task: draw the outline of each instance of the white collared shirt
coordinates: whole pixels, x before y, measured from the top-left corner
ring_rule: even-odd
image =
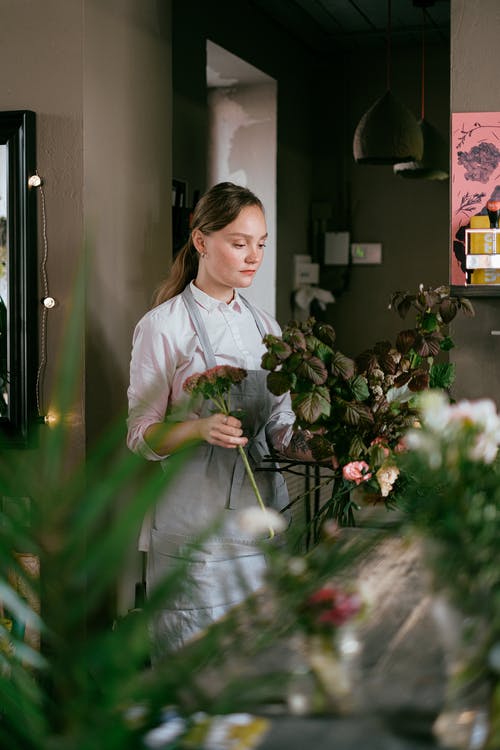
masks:
[[[188,376],[208,369],[201,344],[181,296],[177,295],[145,314],[135,328],[130,368],[130,384],[128,390],[129,410],[127,443],[130,449],[150,460],[160,460],[164,458],[153,451],[144,440],[144,433],[150,425],[164,421],[166,413],[186,403],[187,398],[182,386]],[[236,290],[232,302],[227,304],[211,297],[200,290],[191,282],[190,287],[213,349],[217,365],[229,365],[251,370],[261,369],[261,357],[266,350],[252,314]],[[276,399],[268,431],[275,448],[282,449],[290,442],[294,417],[288,393]],[[267,332],[278,336],[282,333],[276,321],[264,311],[256,308]],[[187,412],[184,418],[196,418],[197,414]]]

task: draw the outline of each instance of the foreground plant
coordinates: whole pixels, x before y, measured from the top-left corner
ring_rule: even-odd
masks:
[[[205,399],[212,401],[217,411],[227,416],[232,416],[230,397],[230,391],[231,387],[243,381],[247,375],[247,371],[241,368],[225,365],[220,365],[201,373],[196,373],[186,379],[183,385],[183,389],[192,396],[201,396]],[[243,447],[238,444],[238,450],[261,511],[266,514],[267,510],[255,480],[255,477]],[[275,534],[273,527],[269,525],[269,539],[273,538]]]
[[[353,359],[335,349],[335,332],[332,326],[310,319],[304,322],[293,321],[284,328],[281,337],[267,335],[264,340],[267,350],[262,359],[262,367],[270,371],[267,382],[269,390],[277,396],[290,391],[297,428],[308,429],[314,434],[309,443],[315,459],[322,462],[333,454],[332,471],[332,496],[320,509],[320,522],[332,516],[344,525],[354,525],[357,505],[350,491],[361,484],[370,494],[383,499],[389,507],[397,496],[398,488],[403,485],[396,462],[397,453],[405,448],[400,439],[418,417],[414,396],[420,391],[432,387],[450,389],[455,373],[451,364],[435,362],[436,355],[452,348],[453,342],[445,332],[446,327],[459,311],[469,315],[474,313],[468,300],[451,296],[449,286],[426,290],[422,285],[416,294],[397,292],[392,296],[390,307],[405,319],[411,309],[415,314],[415,326],[400,332],[394,345],[384,339]]]
[[[195,680],[223,659],[231,639],[232,623],[225,623],[199,640],[190,652],[173,656],[159,669],[149,668],[150,645],[149,626],[157,612],[187,589],[189,554],[174,567],[139,609],[118,617],[113,603],[144,514],[151,509],[184,464],[183,451],[169,458],[169,478],[162,472],[145,472],[144,461],[125,449],[124,420],[107,428],[98,443],[88,447],[85,464],[74,461],[75,424],[63,417],[41,427],[37,454],[13,452],[0,465],[0,611],[0,746],[33,750],[93,750],[102,746],[109,750],[137,749],[147,731],[157,725],[166,705],[176,704],[182,712],[213,709],[219,696],[194,687]],[[74,294],[75,311],[70,320],[51,406],[59,416],[72,413],[81,377],[80,345],[83,329],[84,286],[81,278]],[[26,555],[36,563],[41,575],[33,575],[23,561]]]
[[[402,506],[410,525],[427,543],[424,547],[424,561],[431,571],[434,586],[453,607],[462,637],[456,649],[463,668],[453,675],[450,684],[454,695],[459,694],[461,709],[447,705],[447,716],[442,717],[441,726],[450,728],[450,722],[457,722],[465,709],[478,709],[477,698],[471,699],[469,692],[482,686],[486,695],[485,706],[490,714],[490,738],[485,746],[492,749],[500,747],[500,662],[498,658],[500,638],[500,466],[498,455],[500,440],[500,421],[494,402],[487,400],[450,404],[442,392],[430,391],[419,397],[420,427],[409,432],[405,439],[409,451],[400,457],[400,465],[409,478]],[[445,641],[454,642],[451,628],[445,635]]]
[[[0,463],[0,572],[0,670],[0,747],[28,750],[136,750],[164,718],[167,706],[176,706],[178,714],[185,718],[202,711],[212,714],[245,711],[262,704],[271,687],[270,677],[240,676],[232,666],[244,654],[250,658],[296,627],[286,598],[269,597],[277,606],[278,617],[268,617],[268,599],[254,596],[184,649],[168,655],[153,670],[149,665],[149,625],[157,613],[186,590],[189,554],[176,565],[139,608],[118,617],[114,605],[118,583],[122,581],[131,545],[135,543],[143,515],[163,495],[176,472],[183,469],[184,451],[169,457],[169,472],[146,472],[143,460],[125,450],[123,422],[104,431],[102,438],[88,449],[85,464],[75,464],[73,451],[75,422],[62,418],[41,428],[37,453],[15,451]],[[63,348],[64,354],[52,402],[58,415],[71,414],[81,378],[81,349],[84,297],[82,278],[74,294],[76,312],[72,315]],[[319,547],[314,586],[344,569],[353,560],[356,548],[341,550]],[[246,524],[268,522],[256,505],[242,517]],[[25,553],[37,562],[41,576],[32,575],[18,553]],[[213,530],[208,528],[198,541],[201,546]],[[271,685],[283,685],[281,673]],[[39,637],[28,641],[27,631]],[[259,518],[247,517],[252,509]],[[286,595],[295,596],[297,586]],[[264,545],[272,554],[274,545]]]

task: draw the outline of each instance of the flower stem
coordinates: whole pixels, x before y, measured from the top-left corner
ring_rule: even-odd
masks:
[[[240,444],[238,447],[239,452],[244,464],[246,471],[255,494],[258,502],[261,508],[264,513],[266,512],[266,508],[264,504],[258,488],[256,483],[254,475],[249,463],[247,456],[242,446]],[[270,538],[272,539],[274,536],[274,529],[269,525]]]

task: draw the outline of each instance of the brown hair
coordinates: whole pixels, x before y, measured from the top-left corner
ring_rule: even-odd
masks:
[[[199,255],[192,242],[192,233],[196,228],[207,235],[222,229],[236,219],[243,208],[257,206],[264,212],[263,204],[256,195],[246,188],[229,182],[222,182],[212,187],[203,195],[195,206],[191,221],[189,238],[176,256],[169,274],[156,291],[153,303],[154,307],[182,292],[188,283],[197,276]]]

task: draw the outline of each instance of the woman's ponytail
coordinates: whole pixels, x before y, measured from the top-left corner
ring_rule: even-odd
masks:
[[[198,262],[199,256],[192,242],[190,234],[189,239],[177,254],[172,265],[169,275],[156,290],[153,300],[153,307],[157,306],[169,299],[181,293],[190,281],[196,278],[198,270]]]

